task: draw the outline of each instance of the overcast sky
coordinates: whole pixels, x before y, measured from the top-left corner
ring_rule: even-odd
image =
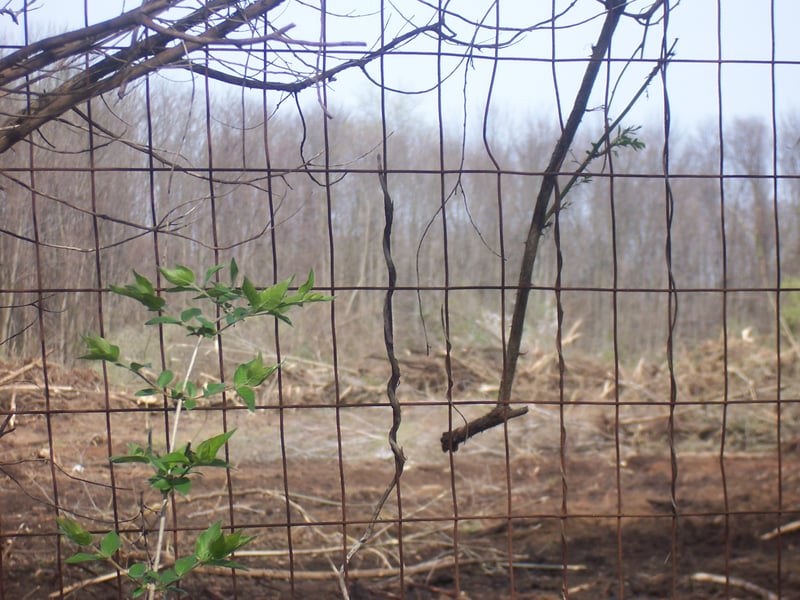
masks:
[[[718,0],[697,0],[674,1],[667,33],[668,43],[677,39],[675,62],[668,69],[668,87],[673,123],[689,125],[697,121],[716,119],[718,112],[718,58],[728,62],[722,66],[722,108],[725,119],[750,114],[768,120],[772,110],[772,85],[774,80],[778,116],[795,111],[800,97],[800,45],[796,26],[800,21],[800,0]],[[503,60],[494,85],[492,105],[497,111],[512,111],[525,115],[553,111],[554,97],[551,68],[546,59],[539,62]],[[577,25],[557,32],[557,58],[587,58],[601,24],[601,5],[595,0],[580,0],[563,22]],[[36,36],[78,27],[84,24],[84,0],[39,0],[30,16],[30,31]],[[404,57],[387,65],[387,82],[394,87],[410,90],[422,90],[436,82],[435,59]],[[371,48],[379,38],[380,26],[379,14],[360,13],[353,18],[330,18],[329,39],[361,41]],[[501,0],[501,24],[519,26],[533,24],[549,14],[550,1]],[[294,23],[293,36],[300,39],[316,39],[319,34],[319,14],[288,1],[274,21],[278,24]],[[331,102],[343,105],[370,97],[362,74],[354,71],[330,86]],[[550,59],[550,32],[538,31],[503,52],[502,57]],[[487,93],[492,61],[477,61],[470,67],[468,101],[476,112],[481,112]],[[560,63],[557,72],[564,110],[568,110],[586,63]],[[140,4],[129,0],[87,0],[89,23],[101,21]],[[641,38],[641,28],[631,19],[622,20],[615,39],[614,57],[627,57]],[[661,119],[663,102],[661,86],[657,83],[632,118],[642,120]],[[618,105],[620,110],[651,66],[643,63],[629,72],[620,90]],[[332,0],[327,3],[329,13],[354,15],[350,11],[378,10],[379,1],[356,3]],[[448,110],[461,110],[464,71],[459,71],[445,92]],[[418,25],[427,22],[429,11],[414,0],[395,2]],[[492,4],[488,2],[453,2],[450,7],[476,19]],[[655,58],[663,30],[659,25],[650,32],[645,58]],[[5,40],[18,42],[21,30],[4,17],[0,17]],[[388,29],[390,33],[408,30],[400,15],[394,14]],[[420,109],[429,112],[435,105],[435,96],[414,98]],[[630,10],[642,10],[651,0],[630,1]],[[721,10],[721,49],[718,45],[717,12]],[[377,75],[377,65],[373,65],[372,74]],[[596,17],[581,25],[584,18]],[[775,65],[769,64],[774,52]],[[467,28],[458,33],[467,35]]]

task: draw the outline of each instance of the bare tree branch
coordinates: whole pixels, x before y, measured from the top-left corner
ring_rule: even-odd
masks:
[[[75,106],[92,98],[117,88],[122,88],[130,82],[162,68],[179,62],[190,53],[207,46],[210,41],[220,40],[252,20],[265,15],[272,9],[281,4],[285,0],[257,0],[235,12],[235,16],[224,17],[218,24],[206,28],[201,37],[205,42],[177,40],[171,35],[159,33],[145,38],[120,51],[108,56],[72,77],[52,91],[43,94],[23,113],[0,125],[0,154],[33,131]],[[186,17],[175,22],[173,29],[179,32],[203,25],[209,21],[209,13],[234,6],[238,3],[227,0],[217,0],[206,4]],[[137,9],[128,19],[139,25],[138,16],[142,9]],[[25,75],[17,72],[17,78]],[[125,28],[131,27],[126,20]],[[104,28],[105,36],[109,30]],[[70,55],[75,53],[71,48]]]
[[[313,86],[323,81],[329,80],[341,72],[355,67],[363,69],[367,64],[414,38],[422,34],[431,32],[441,35],[441,24],[433,24],[417,28],[398,37],[375,51],[370,52],[359,58],[346,61],[332,68],[293,82],[264,81],[253,78],[243,77],[208,68],[204,65],[199,65],[191,62],[177,66],[216,79],[225,83],[254,89],[280,91],[291,93],[296,93]],[[306,45],[307,41],[301,44]]]
[[[219,46],[243,47],[271,41],[283,43],[290,47],[317,47],[320,43],[293,39],[285,34],[294,26],[289,24],[266,35],[238,38],[227,37],[282,4],[285,0],[255,0],[243,7],[233,0],[213,0],[168,26],[157,23],[153,17],[176,5],[174,0],[155,0],[115,18],[93,26],[49,38],[25,47],[0,60],[0,87],[11,93],[24,91],[35,98],[23,112],[10,116],[0,127],[0,154],[34,131],[85,101],[116,89],[121,96],[130,82],[163,68],[181,68],[230,84],[253,89],[264,89],[296,93],[330,79],[346,69],[362,68],[370,62],[418,36],[427,33],[441,34],[441,23],[433,23],[407,32],[381,47],[358,58],[345,61],[331,68],[290,82],[266,81],[212,68],[188,60],[189,55],[199,50]],[[105,57],[78,72],[50,91],[38,93],[30,90],[31,82],[46,78],[37,74],[47,69],[63,71],[82,56],[101,55]],[[131,45],[113,53],[106,52],[110,40],[120,38],[133,31]],[[154,33],[137,40],[135,31],[142,26]],[[364,45],[360,42],[325,43],[325,47]],[[187,33],[200,28],[200,33]]]
[[[120,36],[138,25],[140,15],[154,15],[165,10],[175,3],[170,0],[154,0],[136,9],[132,10],[112,19],[84,28],[47,38],[27,45],[0,59],[0,87],[4,87],[13,82],[53,64],[71,57],[85,54],[97,49],[102,42],[114,37]]]
[[[496,406],[488,413],[454,430],[443,432],[441,439],[442,451],[457,451],[459,445],[475,434],[505,422],[509,419],[526,414],[527,406],[511,410],[511,393],[521,346],[528,300],[531,288],[533,269],[541,238],[546,227],[548,210],[558,174],[571,146],[580,123],[587,109],[588,101],[603,59],[609,49],[614,32],[621,16],[625,0],[606,0],[607,11],[604,23],[586,69],[571,112],[561,135],[556,144],[546,169],[535,203],[521,264],[516,299],[505,357],[503,373]]]

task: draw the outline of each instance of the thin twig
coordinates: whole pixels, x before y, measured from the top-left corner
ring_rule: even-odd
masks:
[[[169,496],[165,495],[162,501],[159,513],[159,526],[155,554],[152,563],[151,571],[158,572],[159,569],[166,525]],[[179,424],[183,406],[183,400],[178,397],[174,413],[174,418],[172,434],[169,440],[168,453],[173,452],[175,448]],[[198,336],[184,379],[182,387],[185,390],[191,376],[197,356],[199,348],[203,338]],[[148,591],[148,600],[154,600],[156,589],[154,585],[150,585]]]
[[[593,143],[585,158],[580,164],[568,181],[562,188],[561,197],[565,197],[588,167],[590,163],[603,154],[600,150],[603,146],[608,144],[611,135],[633,108],[661,70],[674,54],[675,42],[671,47],[664,58],[660,59],[650,72],[641,86],[618,116],[605,129],[604,134]],[[546,222],[552,217],[555,207],[551,207],[547,215]]]

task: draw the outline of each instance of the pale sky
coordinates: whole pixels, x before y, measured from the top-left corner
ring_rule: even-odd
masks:
[[[667,35],[668,44],[677,39],[675,61],[668,67],[668,87],[673,123],[687,125],[718,118],[718,58],[731,62],[722,65],[722,107],[724,118],[753,115],[769,120],[772,108],[772,83],[774,78],[777,115],[796,112],[800,95],[800,44],[797,40],[797,25],[800,21],[799,0],[683,0],[677,4],[674,0]],[[532,115],[554,111],[554,95],[550,59],[550,33],[542,30],[529,34],[519,43],[501,51],[510,60],[500,62],[493,90],[493,108]],[[380,22],[377,11],[380,5],[378,1],[356,3],[332,0],[326,3],[329,13],[355,18],[329,18],[329,40],[363,41],[370,48],[378,41]],[[563,22],[577,25],[557,31],[557,58],[587,58],[600,27],[602,5],[595,0],[580,0]],[[34,35],[80,27],[84,21],[84,0],[38,0],[39,9],[30,14],[30,30]],[[418,90],[433,86],[437,77],[435,59],[403,57],[386,63],[387,83],[406,90]],[[528,26],[548,17],[551,3],[523,0],[501,0],[501,25]],[[319,14],[289,1],[276,13],[275,24],[293,23],[292,37],[313,40],[319,37]],[[353,70],[328,88],[332,102],[344,105],[370,97],[370,88],[359,71]],[[477,59],[469,69],[468,104],[471,112],[481,113],[486,99],[492,62]],[[557,73],[564,111],[568,110],[586,63],[559,63]],[[431,10],[414,0],[397,1],[404,15],[392,14],[386,34],[408,31],[402,17],[413,18],[416,24],[426,23]],[[642,28],[630,19],[623,19],[618,29],[613,50],[615,58],[627,58],[640,39]],[[140,3],[129,0],[86,0],[89,23],[109,18]],[[636,120],[661,120],[663,99],[660,82],[655,82],[631,119]],[[446,85],[446,110],[459,113],[463,102],[464,65]],[[632,66],[620,88],[618,108],[622,107],[653,63]],[[493,4],[486,2],[451,2],[452,9],[476,20]],[[655,58],[664,28],[657,24],[648,35],[646,58]],[[21,30],[6,17],[0,16],[0,25],[8,42],[18,42]],[[413,98],[422,113],[435,108],[435,94]],[[651,0],[631,0],[628,10],[639,11],[651,4]],[[430,39],[405,49],[436,49]],[[721,56],[718,47],[717,6],[721,12]],[[538,62],[511,60],[519,57],[545,59]],[[774,66],[769,61],[773,58],[772,9],[774,13]],[[377,62],[367,70],[377,78]],[[465,37],[470,28],[465,25],[458,33]],[[455,59],[445,59],[444,66],[457,64]],[[479,42],[491,41],[487,33]],[[582,19],[598,17],[581,24]],[[449,19],[457,27],[457,19]]]

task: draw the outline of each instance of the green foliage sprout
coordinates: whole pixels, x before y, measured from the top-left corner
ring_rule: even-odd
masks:
[[[159,268],[160,275],[172,286],[164,290],[167,294],[187,293],[192,295],[193,306],[178,313],[171,313],[167,302],[148,278],[134,271],[134,282],[123,287],[111,286],[111,292],[134,299],[159,315],[146,321],[145,325],[176,326],[185,330],[188,336],[196,338],[195,348],[182,380],[169,368],[155,374],[150,363],[122,362],[120,348],[101,336],[93,335],[81,336],[87,351],[80,359],[108,362],[130,372],[146,385],[136,392],[136,396],[161,395],[175,404],[171,446],[163,456],[155,451],[149,439],[147,446],[128,444],[128,454],[111,456],[109,460],[115,464],[136,463],[148,465],[154,471],[147,483],[162,496],[158,539],[155,556],[147,563],[136,563],[126,567],[117,561],[122,539],[117,531],[111,531],[98,537],[68,517],[57,518],[59,533],[83,549],[65,560],[69,565],[99,560],[109,563],[135,583],[134,597],[184,592],[178,585],[182,578],[195,568],[206,565],[245,569],[228,557],[254,538],[237,531],[225,535],[220,522],[212,524],[197,537],[193,554],[177,559],[171,568],[160,569],[160,556],[164,537],[168,500],[175,493],[186,495],[191,491],[193,477],[202,468],[232,468],[229,464],[216,456],[235,433],[234,429],[201,441],[194,448],[190,442],[179,448],[175,447],[181,410],[194,408],[199,400],[228,392],[234,392],[252,412],[256,407],[255,390],[277,370],[280,365],[265,365],[261,353],[236,367],[231,382],[192,383],[191,376],[199,346],[203,341],[220,337],[226,330],[247,319],[258,316],[270,316],[292,325],[287,313],[290,309],[312,303],[330,301],[332,297],[313,292],[314,274],[311,270],[306,281],[291,294],[292,277],[262,290],[246,277],[238,285],[239,269],[234,259],[227,264],[217,265],[207,270],[200,282],[192,270],[182,264],[171,269]],[[230,281],[222,284],[218,273],[227,267]],[[210,303],[212,312],[206,312],[197,304]]]
[[[800,277],[794,277],[790,276],[783,279],[781,286],[782,293],[780,307],[781,317],[789,331],[793,335],[797,335],[800,331],[800,292],[796,291],[800,288]]]
[[[310,303],[328,301],[333,298],[312,291],[315,273],[310,272],[305,282],[291,295],[290,288],[294,278],[289,278],[265,289],[259,289],[245,276],[240,286],[236,285],[239,273],[235,259],[229,263],[230,284],[211,280],[227,265],[217,265],[207,270],[202,281],[197,283],[195,272],[181,264],[172,269],[159,268],[161,275],[173,286],[164,291],[170,294],[183,293],[193,294],[193,301],[210,301],[215,311],[214,316],[206,315],[200,307],[195,306],[174,314],[166,313],[167,302],[158,295],[152,282],[134,271],[135,282],[123,287],[111,286],[112,292],[135,299],[151,311],[158,311],[159,315],[146,321],[144,325],[167,325],[181,327],[188,335],[203,339],[213,339],[243,320],[257,316],[272,316],[288,324],[293,324],[287,315],[290,309]],[[80,359],[105,361],[127,370],[145,382],[147,386],[135,392],[138,397],[165,394],[171,401],[182,402],[186,409],[192,409],[200,398],[205,399],[229,391],[234,391],[252,412],[255,407],[255,396],[253,390],[264,382],[278,367],[264,365],[260,353],[251,361],[237,367],[232,387],[221,383],[209,383],[201,387],[187,379],[173,386],[175,375],[171,370],[165,370],[154,376],[150,375],[151,363],[120,362],[120,348],[98,335],[81,336],[88,351]]]

